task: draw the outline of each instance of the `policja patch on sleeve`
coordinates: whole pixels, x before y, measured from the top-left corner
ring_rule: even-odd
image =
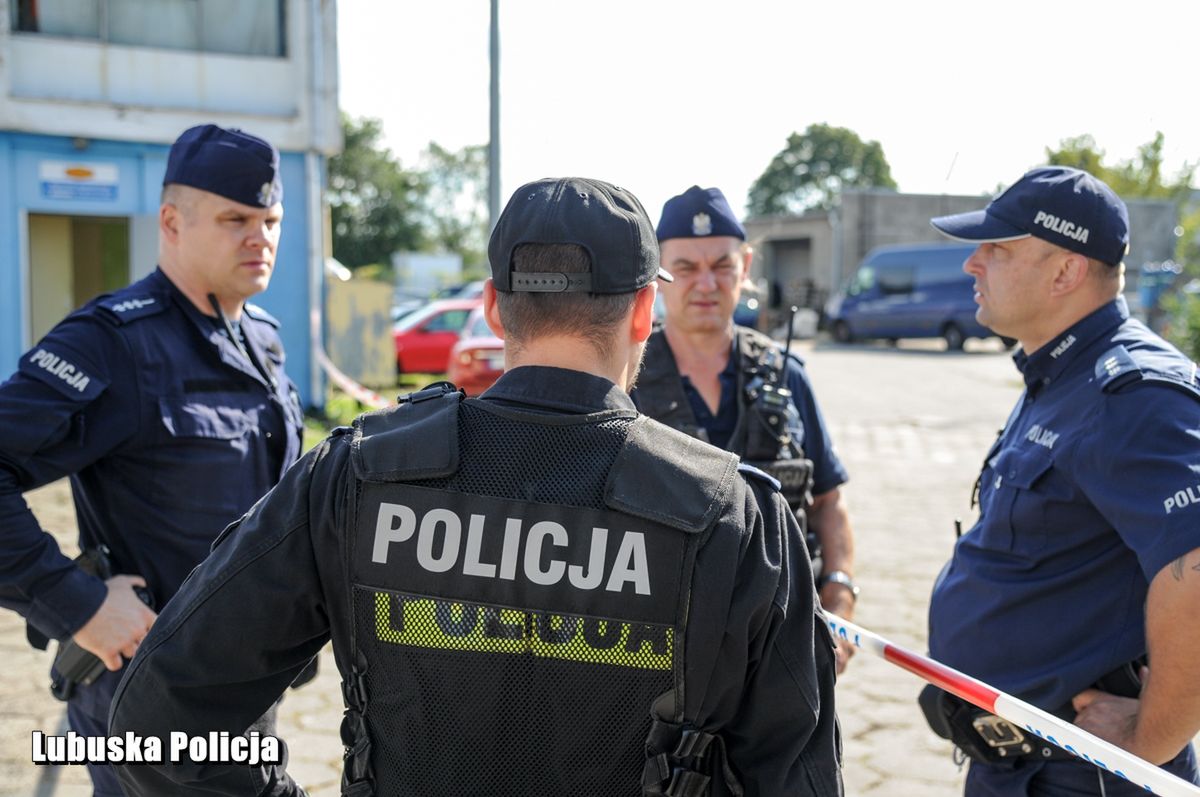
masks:
[[[79,364],[79,358],[72,354],[62,352],[48,344],[39,344],[21,358],[18,371],[53,388],[65,397],[84,405],[95,399],[107,387],[108,382],[97,375],[94,371]]]

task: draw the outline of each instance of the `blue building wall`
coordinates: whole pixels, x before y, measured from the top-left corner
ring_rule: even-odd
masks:
[[[14,371],[26,345],[22,335],[31,322],[24,302],[28,258],[21,245],[28,233],[20,228],[22,211],[78,216],[128,216],[157,214],[168,149],[165,145],[89,140],[86,149],[76,149],[71,138],[0,132],[0,280],[0,380]],[[310,394],[312,361],[309,343],[309,308],[322,297],[310,295],[308,268],[309,217],[304,154],[286,152],[281,154],[281,170],[284,187],[284,220],[278,256],[269,290],[251,300],[281,320],[281,332],[288,357],[286,370],[299,389],[305,407],[314,403]],[[43,189],[38,171],[40,162],[48,159],[93,164],[113,164],[120,170],[115,190],[100,198],[54,196]],[[132,273],[146,272],[151,264],[131,264]]]

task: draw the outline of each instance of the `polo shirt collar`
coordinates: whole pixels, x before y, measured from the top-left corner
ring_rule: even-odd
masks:
[[[546,366],[531,365],[518,367],[504,373],[495,384],[481,395],[481,399],[498,401],[582,414],[608,410],[620,410],[637,411],[629,394],[608,379],[579,371]]]
[[[1090,344],[1101,338],[1130,317],[1128,306],[1122,295],[1096,310],[1056,336],[1031,355],[1019,350],[1014,356],[1014,362],[1022,374],[1028,391],[1032,396],[1059,377]]]

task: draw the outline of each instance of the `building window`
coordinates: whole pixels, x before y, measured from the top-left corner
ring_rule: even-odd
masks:
[[[12,29],[16,32],[98,40],[112,44],[231,54],[286,57],[285,14],[286,0],[16,0],[12,4]]]

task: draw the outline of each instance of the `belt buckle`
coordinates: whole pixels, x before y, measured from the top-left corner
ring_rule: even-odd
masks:
[[[1001,757],[1020,754],[1030,754],[1033,749],[1032,745],[1026,741],[1025,736],[1018,728],[1008,721],[998,716],[989,713],[980,715],[973,719],[972,724],[978,734]]]

